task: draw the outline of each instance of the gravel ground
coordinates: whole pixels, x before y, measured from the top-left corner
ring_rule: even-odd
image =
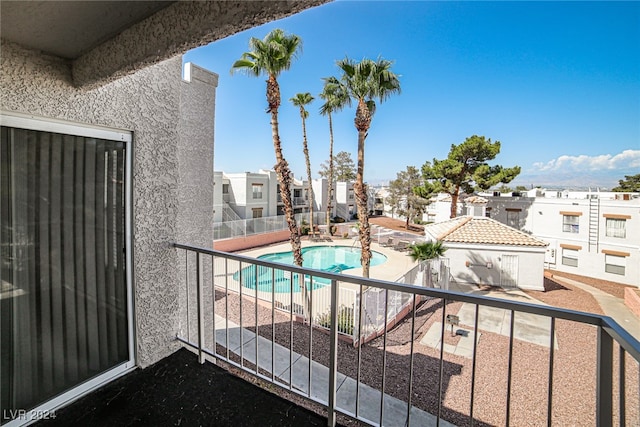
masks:
[[[575,280],[593,287],[614,296],[618,298],[624,299],[624,289],[631,286],[609,281],[602,280],[591,277],[582,276],[569,273],[562,272],[555,270],[547,270],[545,273],[545,277],[551,277],[549,278],[557,277],[560,281],[563,277]]]
[[[594,327],[558,320],[556,324],[557,347],[554,354],[552,420],[553,425],[566,426],[595,426],[596,331]],[[535,426],[546,425],[547,415],[549,348],[514,339],[513,343],[510,424],[517,426]],[[476,366],[473,417],[475,426],[505,425],[507,404],[509,337],[483,331],[478,344],[478,354]],[[413,382],[412,404],[431,413],[438,413],[440,351],[418,343],[433,322],[442,321],[442,300],[434,299],[422,303],[417,309],[414,339]],[[444,353],[441,417],[459,426],[469,425],[470,401],[473,368],[471,359]],[[411,315],[391,330],[386,336],[386,370],[384,389],[386,393],[406,401],[408,397],[412,332]],[[561,285],[547,277],[545,284],[547,292],[530,293],[536,298],[546,303],[576,310],[603,313],[590,294],[568,285]],[[312,339],[312,359],[328,367],[329,340],[325,333],[315,330],[310,334],[308,325],[293,322],[293,351],[308,357],[310,335]],[[360,354],[360,373],[362,382],[377,389],[381,389],[385,340],[381,337],[364,345]],[[638,364],[627,355],[626,364],[627,426],[640,426],[639,402]],[[338,351],[339,371],[353,378],[358,376],[358,349],[345,342],[340,342]],[[275,323],[276,342],[289,348],[291,329],[288,315],[277,311]],[[259,334],[271,340],[271,310],[258,304]],[[247,297],[243,302],[242,324],[248,329],[255,330],[255,306]],[[240,319],[238,295],[229,295],[229,318],[238,323]],[[219,294],[215,312],[224,316],[225,295]],[[444,314],[455,314],[461,308],[461,303],[449,303]],[[288,398],[304,406],[310,407],[302,398],[289,393]],[[617,367],[614,368],[614,389],[618,382]]]

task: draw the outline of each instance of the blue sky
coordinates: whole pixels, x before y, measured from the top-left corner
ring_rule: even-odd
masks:
[[[292,67],[279,78],[283,102],[279,118],[283,152],[297,178],[306,176],[302,145],[301,122],[298,109],[287,100],[300,92],[310,92],[316,99],[308,108],[307,129],[313,177],[328,156],[329,135],[327,118],[318,114],[323,77],[340,75],[334,61],[348,57],[356,60],[381,57],[394,61],[393,70],[400,75],[402,93],[378,105],[365,147],[365,180],[375,184],[392,179],[409,165],[419,167],[426,161],[446,158],[451,145],[460,143],[475,133],[501,142],[501,152],[493,163],[523,168],[520,176],[509,185],[578,186],[613,186],[625,175],[640,173],[640,2],[525,2],[337,1],[246,31],[189,52],[183,58],[219,74],[216,107],[214,168],[228,173],[272,168],[275,162],[265,95],[265,79],[230,73],[232,63],[248,50],[249,37],[263,38],[271,29],[280,28],[303,38],[303,51]],[[334,115],[335,152],[348,150],[356,160],[357,134],[353,124],[354,106]]]

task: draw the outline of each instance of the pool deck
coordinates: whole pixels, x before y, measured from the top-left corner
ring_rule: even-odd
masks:
[[[387,257],[387,261],[379,265],[370,267],[370,278],[394,282],[409,270],[417,265],[410,257],[406,251],[399,251],[389,247],[382,246],[376,241],[372,241],[371,250],[381,253]],[[348,238],[334,237],[332,241],[312,241],[304,236],[301,240],[302,249],[313,246],[329,246],[360,247],[357,237],[353,238]],[[256,258],[262,255],[278,252],[287,252],[292,250],[289,241],[253,249],[239,252],[237,253],[251,257]],[[362,277],[362,267],[355,268],[345,271],[341,274]]]

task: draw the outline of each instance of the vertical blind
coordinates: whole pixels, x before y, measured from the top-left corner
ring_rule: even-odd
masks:
[[[128,360],[127,291],[125,265],[125,146],[122,142],[6,127],[1,128],[0,164],[1,264],[0,321],[1,373],[0,406],[4,409],[28,409],[108,369]]]

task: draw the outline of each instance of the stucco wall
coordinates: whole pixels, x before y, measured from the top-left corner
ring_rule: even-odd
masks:
[[[494,246],[458,245],[446,243],[447,250],[445,255],[450,261],[450,271],[453,278],[460,283],[465,283],[501,286],[501,268],[504,255],[518,255],[518,260],[517,286],[523,289],[544,290],[543,280],[544,276],[544,260],[545,248],[530,249],[504,246]],[[491,262],[491,268],[486,267]]]
[[[590,215],[590,200],[585,198],[580,199],[570,198],[525,198],[491,197],[488,205],[493,207],[490,217],[506,224],[506,208],[522,208],[520,219],[524,218],[525,222],[521,229],[531,233],[535,236],[550,243],[550,248],[556,250],[555,262],[549,263],[548,268],[574,274],[636,286],[640,286],[640,248],[638,237],[640,233],[640,200],[612,200],[603,198],[594,202],[595,212]],[[605,272],[605,256],[603,250],[617,251],[630,254],[626,258],[626,266],[624,275]],[[630,217],[626,220],[626,238],[606,237],[606,221],[605,214],[616,214]],[[562,252],[560,244],[570,245],[582,248],[578,252],[578,267],[562,265]],[[563,211],[580,213],[578,233],[563,232]],[[592,220],[597,231],[597,244],[590,243],[590,229]]]
[[[212,154],[200,159],[204,152],[213,152],[212,126],[193,139],[189,139],[189,150],[184,147],[185,139],[181,139],[180,131],[189,121],[189,115],[181,119],[180,106],[187,104],[188,94],[184,98],[180,57],[173,58],[92,90],[80,90],[73,87],[70,66],[65,62],[3,41],[0,68],[0,83],[1,109],[81,123],[101,125],[133,131],[134,139],[134,164],[133,179],[134,285],[136,320],[137,362],[144,367],[162,358],[177,348],[175,336],[177,330],[179,307],[176,282],[177,270],[177,253],[170,243],[198,235],[205,230],[212,236],[211,226],[206,224],[204,210],[211,217],[213,186],[204,187],[186,197],[179,197],[179,190],[187,187],[190,177],[181,175],[181,166],[193,161],[212,164]],[[191,223],[197,230],[191,229],[186,220],[179,223],[178,218],[187,219],[186,212],[199,218]],[[212,110],[194,112],[191,120],[202,114],[212,114]],[[205,175],[212,174],[212,166],[200,172]],[[213,98],[208,94],[205,98],[213,104]],[[201,239],[211,241],[204,233]]]

